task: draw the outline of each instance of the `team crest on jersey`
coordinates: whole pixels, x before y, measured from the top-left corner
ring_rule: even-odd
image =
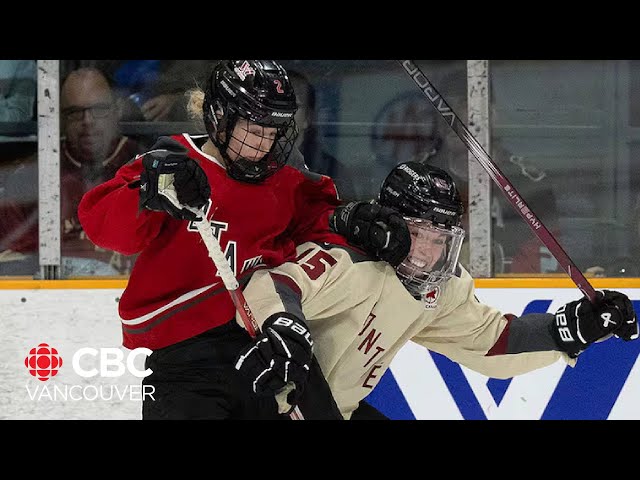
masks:
[[[437,301],[440,295],[440,288],[437,286],[430,290],[424,295],[425,307],[429,309],[437,307]]]

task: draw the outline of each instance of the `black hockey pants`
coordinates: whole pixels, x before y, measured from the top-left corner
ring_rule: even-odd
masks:
[[[154,372],[143,380],[143,385],[153,386],[153,394],[144,396],[142,420],[168,419],[246,419],[289,420],[291,416],[277,414],[277,403],[273,397],[255,395],[252,391],[250,380],[234,369],[236,359],[242,349],[253,341],[246,331],[232,321],[226,324],[179,343],[154,351],[147,359],[145,366]],[[333,419],[342,419],[331,393],[318,364],[314,359],[299,408],[306,420]],[[149,386],[144,391],[149,392]]]

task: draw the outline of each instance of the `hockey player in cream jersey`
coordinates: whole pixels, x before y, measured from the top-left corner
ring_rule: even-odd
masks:
[[[372,218],[378,216],[381,209],[392,209],[402,215],[411,236],[410,253],[404,252],[397,265],[377,261],[346,247],[308,242],[298,247],[296,261],[256,273],[243,292],[262,330],[254,346],[244,350],[235,367],[253,378],[255,392],[269,394],[285,385],[288,363],[305,361],[292,354],[278,329],[295,330],[313,342],[313,350],[344,418],[349,419],[362,400],[372,391],[398,351],[410,340],[473,370],[494,378],[508,378],[550,365],[561,359],[573,366],[579,353],[592,343],[614,335],[629,341],[638,337],[638,324],[631,302],[623,293],[604,290],[596,307],[585,298],[568,303],[555,313],[535,313],[517,317],[480,302],[475,298],[473,277],[457,262],[465,231],[459,226],[463,208],[455,185],[447,172],[422,163],[410,162],[396,167],[383,183],[378,202],[354,202],[336,210],[332,222],[335,230],[345,235],[353,245],[364,245],[377,235],[397,234],[403,230],[379,223],[382,228],[370,227]]]

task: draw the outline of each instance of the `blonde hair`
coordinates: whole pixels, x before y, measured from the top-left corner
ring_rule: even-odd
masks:
[[[203,107],[205,96],[205,94],[203,90],[199,88],[194,88],[189,90],[184,94],[187,98],[187,111],[189,118],[195,121],[197,120],[202,121],[204,120]]]

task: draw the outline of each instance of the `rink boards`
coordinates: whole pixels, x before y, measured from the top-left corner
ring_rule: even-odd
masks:
[[[5,281],[0,284],[0,333],[4,347],[0,352],[0,375],[5,386],[0,392],[1,418],[54,419],[139,419],[140,398],[131,392],[141,381],[128,371],[117,377],[80,378],[71,367],[73,354],[82,348],[127,350],[120,346],[121,338],[117,301],[125,285],[121,280],[85,281]],[[368,400],[393,419],[640,419],[640,366],[637,361],[640,350],[640,341],[626,342],[613,338],[592,347],[581,355],[575,369],[560,362],[543,369],[507,380],[492,379],[469,370],[412,343],[407,344],[399,353]],[[476,294],[482,302],[496,306],[506,313],[553,312],[562,304],[580,297],[580,292],[567,279],[493,279],[476,281]],[[43,382],[31,376],[24,362],[30,350],[43,342],[56,348],[64,362],[57,375]],[[636,311],[640,311],[640,279],[593,279],[593,287],[621,290],[632,299]],[[62,396],[65,388],[70,392],[96,393],[98,398],[71,398]],[[102,391],[111,388],[110,396]]]
[[[575,368],[571,368],[561,361],[546,368],[507,380],[492,379],[459,366],[441,355],[427,351],[415,344],[409,344],[397,355],[375,392],[367,399],[389,416],[399,419],[640,419],[640,365],[637,360],[640,352],[640,341],[626,342],[614,337],[604,342],[593,345],[581,355]],[[506,313],[554,312],[560,305],[580,297],[579,291],[562,281],[531,280],[515,282],[525,286],[521,288],[482,288],[483,284],[490,285],[492,281],[477,281],[477,295],[481,302],[496,306]],[[627,294],[633,302],[636,312],[640,312],[640,290],[634,280],[613,280],[608,285],[601,280],[593,283],[596,288],[614,288]],[[556,283],[566,288],[534,288],[543,284]]]

